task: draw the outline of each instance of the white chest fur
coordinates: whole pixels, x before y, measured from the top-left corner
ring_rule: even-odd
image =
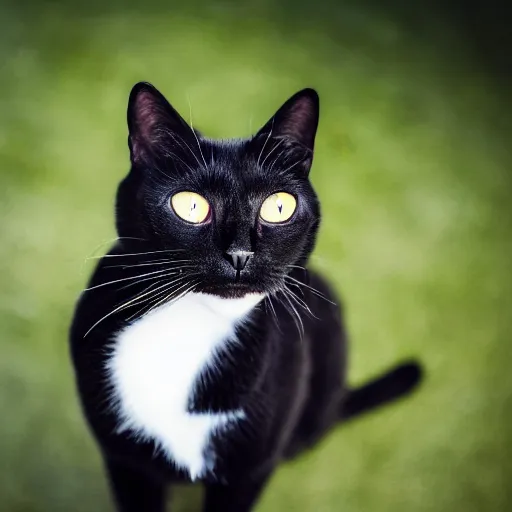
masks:
[[[187,406],[196,378],[207,367],[214,370],[214,355],[216,350],[235,336],[235,326],[242,322],[261,299],[262,295],[249,295],[241,299],[223,299],[209,295],[190,293],[175,303],[161,307],[117,333],[113,347],[112,355],[107,364],[107,370],[113,389],[112,399],[118,415],[120,431],[129,431],[140,439],[152,439],[179,467],[188,470],[193,480],[202,476],[213,464],[211,458],[205,454],[211,434],[227,425],[244,417],[244,411],[240,409],[221,414],[208,413],[194,414],[187,412]]]

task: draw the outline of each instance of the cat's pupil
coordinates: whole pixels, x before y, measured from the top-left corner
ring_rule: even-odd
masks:
[[[279,199],[277,202],[277,207],[279,211],[280,215],[282,212],[282,210],[283,206],[281,201]]]

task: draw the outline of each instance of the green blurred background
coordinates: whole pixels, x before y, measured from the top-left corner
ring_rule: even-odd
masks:
[[[403,511],[512,511],[512,384],[510,335],[512,304],[511,114],[507,62],[499,58],[500,15],[482,33],[482,15],[417,3],[413,5],[334,1],[317,5],[291,1],[238,3],[201,0],[189,2],[14,2],[0,1],[0,402],[0,510],[8,512],[107,511],[111,507],[98,453],[80,415],[68,356],[67,331],[74,302],[91,269],[86,256],[103,252],[113,237],[113,201],[116,185],[128,170],[125,111],[129,89],[139,79],[153,82],[187,118],[190,100],[195,125],[211,137],[245,136],[259,128],[288,96],[306,85],[319,89],[322,111],[312,178],[323,204],[324,222],[312,264],[329,275],[344,297],[352,340],[350,381],[359,384],[404,358],[415,356],[423,360],[428,375],[420,391],[410,398],[338,429],[310,454],[279,470],[260,503],[260,511],[368,512]],[[198,493],[186,489],[176,495],[177,511],[198,511]]]

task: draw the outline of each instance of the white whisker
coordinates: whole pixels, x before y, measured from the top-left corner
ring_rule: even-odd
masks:
[[[265,163],[270,156],[280,145],[283,141],[285,139],[280,139],[273,147],[268,153],[261,164],[262,169],[264,167]],[[280,156],[279,154],[276,158],[276,162],[279,157]]]
[[[201,148],[196,132],[194,131],[192,119],[192,109],[190,99],[190,98],[187,94],[187,99],[189,106],[190,127],[191,127],[193,133],[197,143],[198,147],[199,150],[204,163],[205,169],[208,169],[208,167]]]
[[[169,294],[152,306],[144,315],[148,314],[162,304],[172,297],[173,294],[182,289],[192,284],[190,283],[192,282],[188,282],[174,290]],[[189,288],[184,292],[177,297],[171,299],[171,303],[174,302],[183,296],[187,293],[198,284],[200,280],[196,278],[196,282]]]
[[[139,281],[134,281],[122,287],[118,288],[118,290],[123,290],[130,287],[138,284],[145,281],[159,279],[171,276],[176,276],[193,275],[189,273],[183,274],[182,272],[176,271],[171,271],[173,272],[169,272],[166,274],[160,274],[155,276],[149,277],[142,279],[137,280]]]
[[[152,301],[156,300],[164,294],[168,292],[168,290],[176,283],[166,283],[163,286],[158,288],[160,291],[153,293],[151,297],[138,303],[139,304],[144,304],[143,306],[125,320],[128,322],[132,320],[137,317],[141,316],[142,311],[147,307],[151,305]]]
[[[192,167],[191,167],[181,158],[173,152],[169,151],[165,150],[167,151],[164,151],[164,156],[168,158],[173,158],[171,159],[177,160],[190,171],[193,171]],[[169,178],[171,177],[161,171],[164,175]]]
[[[273,130],[274,122],[275,119],[273,118],[272,120],[271,129],[269,133],[261,150],[256,163],[257,167],[259,167],[259,163],[262,155],[265,149],[267,143],[272,134]]]
[[[130,240],[147,241],[146,239],[135,237],[117,237],[110,239],[102,242],[95,247],[91,252],[92,253],[96,252],[97,250],[105,245],[115,243],[113,242],[124,240]]]
[[[305,331],[304,330],[304,326],[301,318],[300,315],[295,308],[293,304],[290,300],[284,288],[280,289],[280,291],[282,291],[285,298],[287,299],[288,303],[292,309],[293,313],[289,313],[294,320],[294,322],[299,332],[301,339],[303,339]],[[285,303],[283,302],[281,303],[288,309]]]
[[[304,266],[294,265],[289,265],[291,264],[287,265],[287,267],[300,269],[306,272],[306,273],[308,272],[307,268],[303,267]]]
[[[176,263],[188,263],[193,260],[161,260],[157,261],[154,261],[129,265],[130,264],[125,264],[109,265],[102,268],[130,268],[146,266],[161,265],[166,265],[164,264],[173,265]],[[179,266],[174,266],[171,268],[180,268],[193,267],[193,265],[183,265]]]
[[[281,331],[279,323],[278,317],[271,299],[271,297],[272,296],[268,295],[268,303],[270,307],[272,313],[276,323],[276,325],[279,331]]]
[[[183,280],[184,278],[190,276],[184,276],[170,283],[166,283],[160,286],[154,290],[148,291],[155,283],[146,288],[142,293],[138,295],[126,302],[115,308],[110,312],[101,318],[94,324],[90,328],[84,335],[83,338],[84,338],[98,325],[104,320],[112,315],[125,309],[132,305],[140,304],[140,300],[144,297],[148,295],[154,294],[158,290],[167,287],[175,285],[179,280]]]
[[[290,293],[290,297],[301,307],[307,311],[312,317],[318,320],[320,320],[311,310],[305,301],[299,297],[289,288],[287,288],[288,292]],[[298,285],[294,285],[292,286],[297,286],[298,288]]]
[[[334,305],[336,305],[336,303],[332,301],[323,294],[318,290],[294,278],[288,275],[283,276],[285,279],[289,279],[301,286],[303,286],[319,297]]]
[[[136,256],[141,256],[151,254],[161,253],[178,252],[182,252],[185,250],[181,249],[175,249],[169,250],[163,250],[151,251],[139,253],[133,253],[111,254],[105,254],[105,255],[86,258],[86,261],[90,259],[94,259],[111,258],[115,257]]]
[[[276,156],[276,157],[270,166],[269,171],[271,173],[273,172],[275,164],[277,163],[281,154],[280,154]]]
[[[187,278],[191,278],[191,275],[186,275],[166,283],[155,290],[153,290],[152,295],[149,299],[142,301],[142,303],[146,302],[146,304],[127,319],[129,321],[136,317],[138,317],[143,310],[147,307],[151,307],[155,303],[154,301],[159,299],[162,295],[167,293],[173,287]],[[162,290],[156,293],[154,293],[158,290]]]
[[[285,173],[289,171],[294,168],[294,167],[300,163],[301,163],[301,160],[298,160],[287,168],[282,171],[279,172],[284,173]]]
[[[199,167],[203,167],[199,159],[195,153],[185,140],[180,136],[179,135],[172,132],[166,130],[167,135],[171,137],[174,141],[178,143],[178,145],[184,148],[180,143],[180,140],[196,160],[199,166]],[[178,138],[179,140],[176,139]]]
[[[104,320],[117,312],[122,310],[130,306],[131,304],[136,303],[136,301],[140,299],[143,295],[138,295],[132,299],[127,302],[120,305],[104,316],[94,324],[92,325],[88,331],[84,334],[83,338],[84,338],[98,325]],[[146,293],[147,294],[153,293],[151,291]]]
[[[85,288],[84,291],[89,291],[102,287],[120,282],[123,282],[129,280],[137,279],[139,278],[163,273],[168,271],[168,269],[164,269],[156,271],[140,275],[132,276],[115,280],[104,283],[99,284],[88,288]]]

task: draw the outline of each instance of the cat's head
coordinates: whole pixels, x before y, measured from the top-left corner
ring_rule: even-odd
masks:
[[[319,203],[308,177],[312,162],[314,141],[319,118],[319,101],[317,93],[311,89],[304,89],[288,100],[255,136],[245,139],[219,140],[208,139],[188,125],[159,92],[150,84],[140,83],[132,89],[128,109],[129,144],[132,167],[129,174],[119,186],[117,201],[117,228],[121,240],[139,239],[138,247],[163,259],[177,262],[175,266],[190,274],[195,290],[227,297],[239,297],[249,293],[271,293],[283,286],[283,278],[297,266],[303,266],[313,249],[320,219]]]

